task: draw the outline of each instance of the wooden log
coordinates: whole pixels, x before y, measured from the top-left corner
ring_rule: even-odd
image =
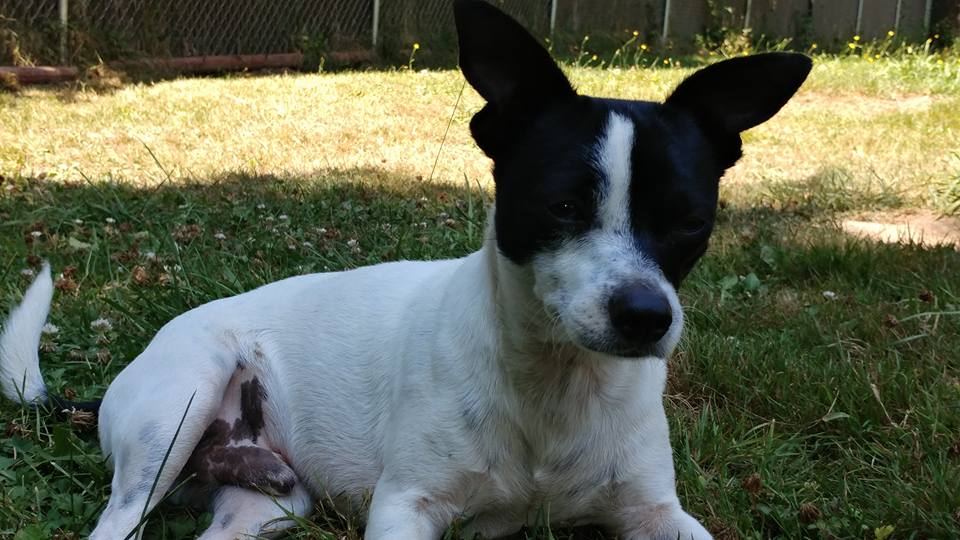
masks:
[[[11,67],[9,66],[0,66],[0,74],[12,74],[15,78],[18,84],[48,84],[68,81],[76,79],[79,73],[77,68],[62,66]]]
[[[303,53],[282,53],[284,54],[227,55],[188,57],[160,58],[111,62],[110,67],[117,69],[146,68],[191,73],[207,73],[227,71],[293,68],[297,68],[302,65],[304,58]],[[329,53],[328,57],[332,60],[341,63],[355,63],[373,60],[373,52],[364,50],[356,51],[341,51]]]

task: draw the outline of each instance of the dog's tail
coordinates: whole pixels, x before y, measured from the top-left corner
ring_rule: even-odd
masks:
[[[12,401],[19,402],[32,406],[48,405],[61,409],[75,409],[95,412],[99,410],[100,401],[94,402],[78,403],[54,396],[49,396],[39,366],[39,348],[42,331],[46,322],[53,296],[54,286],[49,265],[44,263],[42,270],[27,290],[20,305],[12,311],[5,323],[0,334],[0,388],[5,396]]]

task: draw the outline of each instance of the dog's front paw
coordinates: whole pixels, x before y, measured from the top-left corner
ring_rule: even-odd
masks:
[[[636,525],[622,536],[628,540],[712,540],[712,535],[695,519],[677,506],[662,505],[646,509],[640,512],[635,521]]]

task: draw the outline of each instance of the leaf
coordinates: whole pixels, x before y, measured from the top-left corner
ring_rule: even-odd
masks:
[[[776,251],[772,246],[768,245],[764,245],[761,247],[760,256],[761,260],[771,268],[775,270],[777,267],[777,255]]]
[[[52,437],[53,445],[51,452],[52,456],[66,456],[71,454],[73,448],[70,442],[70,429],[64,425],[56,425],[53,429]]]
[[[89,250],[92,246],[91,244],[81,241],[71,236],[68,239],[68,245],[73,249],[79,251],[85,250]]]
[[[728,275],[721,279],[719,283],[722,292],[728,291],[735,287],[739,282],[738,276],[733,275]]]
[[[820,420],[824,422],[829,422],[835,420],[847,418],[850,418],[850,415],[846,413],[837,411],[838,412],[831,412],[825,415]]]
[[[878,540],[884,540],[890,536],[894,531],[895,527],[891,525],[883,525],[874,529],[875,539]]]
[[[47,540],[47,535],[39,525],[35,524],[31,524],[18,531],[14,537],[14,540]]]
[[[755,292],[759,290],[761,286],[761,281],[755,273],[752,272],[743,278],[743,287],[745,291],[750,292]]]

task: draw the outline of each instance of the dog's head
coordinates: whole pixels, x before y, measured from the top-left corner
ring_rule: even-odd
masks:
[[[741,157],[740,133],[771,118],[799,88],[811,68],[810,60],[801,54],[775,53],[730,59],[701,69],[682,82],[664,103],[603,99],[578,95],[545,49],[515,21],[483,0],[458,0],[454,5],[460,45],[460,65],[465,77],[488,103],[471,119],[471,131],[478,145],[493,160],[496,189],[495,233],[498,251],[511,262],[532,272],[535,296],[560,324],[566,340],[592,351],[624,357],[665,356],[676,346],[682,326],[682,311],[675,291],[705,251],[713,228],[720,176]]]

